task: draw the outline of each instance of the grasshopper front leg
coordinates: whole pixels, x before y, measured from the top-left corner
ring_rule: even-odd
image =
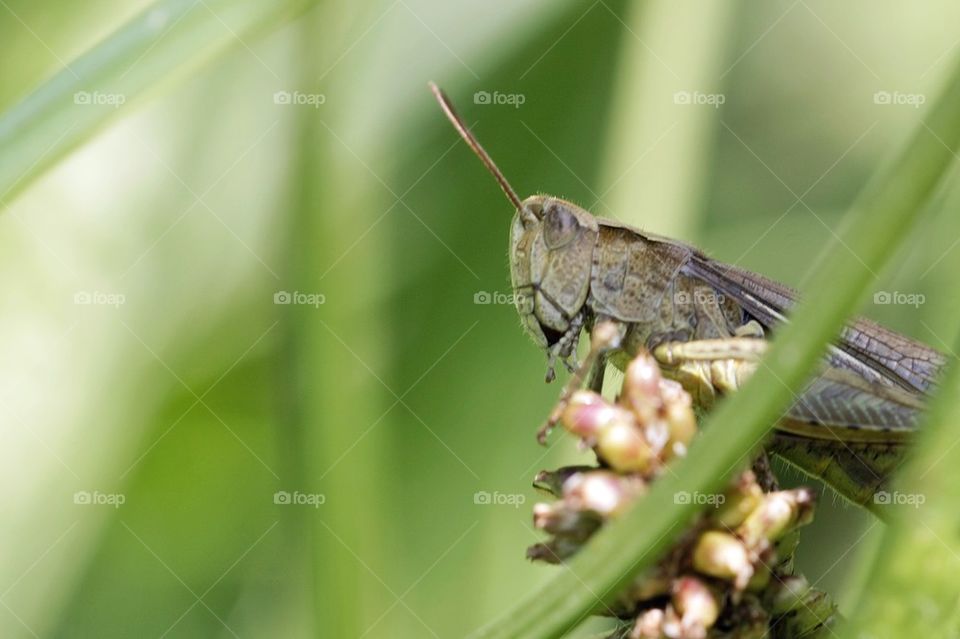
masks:
[[[626,332],[626,326],[619,322],[606,318],[598,318],[595,322],[591,332],[590,349],[583,361],[579,364],[566,384],[557,403],[545,423],[537,432],[537,441],[544,445],[549,434],[559,421],[573,394],[580,389],[589,376],[591,387],[602,385],[606,363],[606,354],[618,348]]]
[[[755,337],[730,337],[730,338],[698,340],[683,342],[666,342],[653,349],[653,355],[666,375],[676,380],[693,396],[696,403],[705,408],[713,404],[718,393],[724,394],[737,390],[755,371],[761,358],[767,349],[767,341]]]
[[[548,350],[548,366],[545,378],[546,383],[552,383],[555,378],[555,363],[558,359],[562,362],[569,372],[574,373],[577,368],[577,364],[570,364],[569,360],[570,356],[575,358],[575,351],[577,344],[584,322],[584,313],[579,313],[572,320],[568,329],[558,342]]]

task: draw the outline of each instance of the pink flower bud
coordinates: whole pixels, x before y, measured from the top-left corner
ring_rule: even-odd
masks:
[[[643,483],[633,478],[620,476],[610,471],[596,470],[572,476],[563,486],[564,502],[572,509],[593,512],[605,518],[617,515],[624,510],[643,489]]]
[[[674,584],[672,596],[672,604],[680,617],[680,624],[683,637],[705,637],[707,629],[715,623],[719,615],[720,607],[716,596],[704,582],[694,577],[686,576],[678,579]]]
[[[572,396],[561,417],[561,421],[564,427],[572,433],[586,439],[591,439],[602,426],[610,422],[614,417],[614,407],[605,400],[599,394],[585,390],[578,390]]]
[[[632,411],[641,423],[654,419],[661,409],[663,403],[660,393],[661,374],[657,363],[649,354],[643,353],[634,358],[626,367],[620,402]]]

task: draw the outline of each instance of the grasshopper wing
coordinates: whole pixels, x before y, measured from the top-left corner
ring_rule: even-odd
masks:
[[[854,372],[868,382],[895,387],[924,394],[930,391],[946,362],[943,354],[927,346],[866,319],[858,318],[848,323],[829,356],[831,365]],[[684,268],[688,273],[705,281],[737,302],[746,313],[766,328],[773,330],[786,316],[799,298],[796,291],[784,285],[749,271],[714,261],[702,255],[694,255]]]
[[[826,355],[823,367],[778,422],[771,446],[773,452],[801,470],[824,481],[849,500],[870,508],[875,503],[877,491],[885,490],[891,476],[903,459],[905,446],[921,417],[927,394],[932,391],[947,359],[942,353],[866,319],[854,319],[848,323]],[[699,278],[738,303],[745,314],[745,320],[754,319],[767,329],[775,331],[777,325],[784,321],[798,299],[797,291],[750,271],[716,262],[697,252],[684,266],[686,274]]]
[[[806,437],[850,441],[901,441],[914,428],[926,398],[945,362],[942,354],[922,344],[865,319],[855,319],[847,325],[827,355],[824,368],[811,382],[778,426],[780,430]],[[755,319],[768,330],[775,330],[778,324],[784,321],[798,298],[797,291],[750,271],[716,262],[698,253],[684,267],[687,273],[703,280],[738,303],[748,319]]]

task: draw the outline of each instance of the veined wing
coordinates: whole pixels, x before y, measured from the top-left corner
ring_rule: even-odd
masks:
[[[933,387],[947,359],[941,353],[925,345],[865,319],[856,319],[849,323],[829,352],[823,370],[810,383],[778,425],[780,430],[811,438],[853,441],[902,442],[915,426],[923,408],[925,397]],[[772,330],[783,321],[798,299],[797,292],[779,283],[749,271],[717,262],[698,253],[683,267],[685,272],[706,282],[738,303],[749,317],[758,321],[765,329]]]

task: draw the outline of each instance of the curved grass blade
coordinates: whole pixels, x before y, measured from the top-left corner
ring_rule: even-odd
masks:
[[[9,201],[24,190],[35,179],[119,115],[125,113],[135,99],[174,74],[233,46],[247,46],[244,38],[287,20],[313,5],[318,0],[282,0],[264,3],[253,0],[159,0],[84,54],[71,62],[0,116],[0,202]]]

